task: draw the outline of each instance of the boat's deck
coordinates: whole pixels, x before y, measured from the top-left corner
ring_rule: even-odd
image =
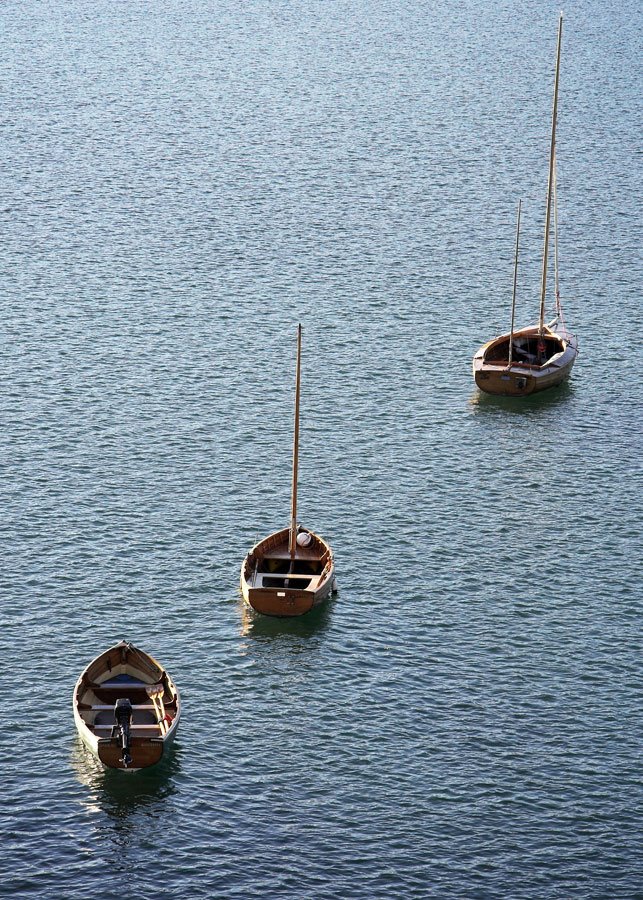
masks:
[[[314,547],[305,547],[297,546],[295,556],[295,560],[320,560],[323,555],[324,551],[320,552],[320,550]],[[291,556],[287,546],[282,547],[278,547],[269,551],[262,559],[268,559],[285,560],[290,561]]]
[[[266,587],[282,589],[299,590],[316,590],[323,579],[321,575],[306,575],[269,573],[258,571],[252,582],[252,587]]]
[[[130,727],[132,737],[154,737],[164,735],[178,712],[176,700],[167,693],[163,685],[159,684],[160,698],[154,703],[147,693],[148,689],[154,686],[152,682],[141,681],[139,677],[126,673],[121,673],[102,682],[87,682],[84,691],[78,701],[78,711],[86,726],[99,737],[110,737],[116,722],[114,709],[116,700],[125,698],[130,700],[132,707],[132,715]],[[164,694],[167,698],[164,703],[162,698]]]
[[[331,550],[322,539],[312,533],[302,530],[304,534],[309,534],[312,540],[309,546],[296,545],[293,557],[290,552],[289,545],[290,529],[283,529],[256,545],[246,558],[242,570],[242,589],[271,592],[281,599],[287,595],[292,599],[297,592],[304,598],[311,594],[317,596],[318,592],[324,592],[333,574],[333,562]],[[283,614],[278,612],[271,613],[277,615]]]
[[[132,737],[140,736],[149,737],[159,736],[163,733],[161,727],[157,720],[153,705],[138,704],[132,706],[132,720],[130,728]],[[91,710],[98,710],[94,722],[89,726],[99,737],[110,736],[115,723],[114,710],[112,706],[94,705]]]

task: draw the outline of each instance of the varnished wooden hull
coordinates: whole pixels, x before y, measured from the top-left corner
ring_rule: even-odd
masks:
[[[170,677],[155,659],[131,644],[122,642],[95,658],[82,673],[74,689],[73,706],[75,724],[83,742],[105,767],[132,772],[157,764],[167,752],[173,741],[179,724],[181,709],[179,692]],[[131,763],[123,763],[120,741],[111,735],[115,722],[113,710],[116,699],[129,698],[133,711],[130,747]],[[161,700],[151,701],[146,688],[162,684]]]
[[[289,529],[284,529],[269,536],[255,545],[244,560],[241,569],[240,587],[244,601],[257,612],[268,616],[281,617],[302,616],[325,601],[335,589],[334,563],[331,548],[320,536],[306,530],[300,529],[313,538],[311,548],[297,548],[293,567],[288,550]]]
[[[562,329],[556,331],[547,329],[547,340],[558,342],[559,350],[548,357],[542,365],[515,359],[509,367],[507,359],[493,359],[494,353],[499,354],[499,348],[508,345],[509,334],[499,336],[486,343],[478,350],[473,359],[473,375],[477,386],[484,392],[495,395],[522,397],[548,389],[560,384],[569,377],[578,352],[577,339],[567,331]],[[514,333],[514,340],[537,340],[538,326],[533,326]]]

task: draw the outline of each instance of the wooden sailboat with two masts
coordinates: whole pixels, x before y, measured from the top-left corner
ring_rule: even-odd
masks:
[[[246,556],[241,567],[240,587],[244,600],[256,611],[266,615],[280,617],[300,616],[322,603],[336,590],[333,555],[330,547],[323,538],[297,523],[297,504],[301,351],[301,324],[298,328],[296,375],[291,514],[289,526],[270,535],[257,543]]]
[[[499,395],[524,396],[558,385],[569,376],[578,352],[577,338],[568,331],[564,322],[559,291],[558,268],[556,173],[556,129],[562,29],[562,14],[559,21],[554,92],[547,200],[541,283],[539,324],[514,330],[514,325],[520,220],[520,204],[519,206],[514,271],[514,284],[511,323],[510,331],[487,342],[478,350],[473,359],[473,376],[478,387],[486,393]],[[553,319],[545,324],[549,240],[553,207],[554,224],[554,253],[556,313]]]

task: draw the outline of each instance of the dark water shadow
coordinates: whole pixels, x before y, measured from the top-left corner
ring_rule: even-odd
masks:
[[[241,636],[262,639],[274,639],[290,636],[297,638],[306,638],[322,635],[329,627],[335,598],[330,598],[326,601],[302,616],[280,618],[263,615],[252,610],[241,598],[238,602],[238,606],[241,622]]]
[[[566,381],[559,385],[540,392],[523,397],[510,397],[491,395],[477,389],[470,398],[469,405],[474,414],[492,415],[500,412],[531,416],[536,415],[541,411],[549,410],[572,399],[575,393],[573,385],[570,381]]]

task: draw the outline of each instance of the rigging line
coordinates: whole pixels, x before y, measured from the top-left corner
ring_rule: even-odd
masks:
[[[553,190],[554,216],[554,263],[555,287],[556,315],[565,331],[566,327],[560,297],[559,274],[558,241],[558,224],[557,201],[557,161],[556,148],[554,148]]]
[[[553,185],[554,226],[554,267],[555,289],[556,310],[557,316],[562,317],[560,302],[559,274],[558,251],[558,224],[557,201],[557,160],[556,149],[554,145]]]
[[[563,17],[561,12],[559,22],[556,57],[556,65],[554,83],[554,91],[552,115],[552,123],[549,158],[549,167],[543,250],[540,305],[539,326],[539,338],[542,342],[544,324],[548,260],[548,254],[552,196],[555,142],[556,138],[556,129],[561,46]]]
[[[301,358],[302,326],[299,322],[297,333],[297,349],[296,370],[295,403],[293,450],[291,514],[289,533],[289,553],[291,561],[291,572],[296,553],[297,521],[297,500],[298,478],[300,400]]]
[[[519,239],[520,229],[521,207],[521,200],[519,200],[517,218],[516,237],[515,254],[514,267],[513,290],[512,299],[511,322],[508,353],[508,362],[507,369],[511,368],[513,356],[513,341],[515,318],[515,311],[518,267]]]

